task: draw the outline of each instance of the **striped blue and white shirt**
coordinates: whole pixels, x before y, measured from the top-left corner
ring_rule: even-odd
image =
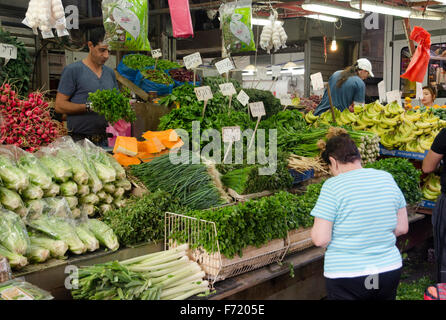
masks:
[[[396,244],[396,238],[393,232],[397,224],[397,211],[407,205],[402,193],[391,174],[380,170],[364,168],[350,171],[328,179],[322,187],[320,195],[310,215],[333,222],[332,237],[325,254],[324,269],[324,276],[328,278],[344,278],[357,277],[385,272],[397,269],[402,266],[402,259]]]

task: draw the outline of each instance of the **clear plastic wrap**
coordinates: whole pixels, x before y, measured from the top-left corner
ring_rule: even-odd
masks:
[[[30,181],[28,176],[26,172],[17,166],[16,161],[17,156],[20,151],[24,153],[24,151],[12,145],[5,146],[0,146],[0,178],[6,188],[17,191],[25,190],[29,185]]]
[[[91,231],[99,241],[101,245],[105,246],[111,250],[117,250],[119,247],[119,243],[117,237],[111,228],[103,222],[99,220],[95,219],[88,219],[87,222],[88,226]]]
[[[32,244],[49,250],[51,257],[60,259],[64,259],[65,255],[68,250],[68,245],[64,241],[60,240],[56,240],[42,233],[33,231],[35,232],[29,232],[30,243]]]
[[[18,215],[8,210],[4,209],[0,209],[0,244],[8,250],[21,255],[25,255],[30,244],[30,242],[27,231],[25,225]]]
[[[64,159],[57,156],[58,150],[58,140],[34,153],[38,158],[40,162],[45,168],[51,172],[56,182],[62,183],[67,181],[73,177],[73,171],[70,165]]]
[[[19,279],[15,279],[1,283],[0,284],[0,300],[50,300],[55,299],[50,293],[35,286],[27,282],[23,281]]]
[[[18,214],[22,217],[26,216],[26,211],[27,210],[23,211],[25,209],[25,205],[22,199],[18,193],[12,190],[10,190],[4,187],[0,187],[0,201],[5,208],[12,211],[16,212]]]
[[[50,189],[53,179],[51,172],[44,166],[40,162],[38,158],[32,154],[19,149],[23,152],[17,152],[17,157],[16,159],[18,167],[22,169],[23,171],[27,173],[31,183],[39,187],[43,190]]]
[[[90,141],[87,139],[85,139],[78,142],[78,143],[84,151],[88,157],[88,158],[94,167],[96,171],[97,175],[103,183],[113,182],[117,179],[117,174],[116,170],[113,165],[110,161],[109,155],[102,149],[96,146]]]

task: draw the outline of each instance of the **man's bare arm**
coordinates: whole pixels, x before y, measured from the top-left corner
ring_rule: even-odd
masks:
[[[69,99],[70,97],[66,95],[59,92],[58,92],[56,96],[55,107],[56,112],[58,113],[65,114],[81,114],[86,112],[86,105],[84,104],[78,104],[70,102]]]

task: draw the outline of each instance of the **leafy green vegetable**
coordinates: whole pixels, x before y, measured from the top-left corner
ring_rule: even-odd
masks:
[[[33,154],[27,154],[23,156],[18,160],[18,167],[22,169],[29,176],[30,182],[44,189],[49,189],[52,183],[52,178],[51,174],[45,167],[41,165],[39,161]]]
[[[30,242],[31,244],[36,245],[49,250],[52,257],[57,258],[64,258],[65,253],[68,249],[68,245],[63,241],[59,240],[55,240],[43,234],[34,232],[30,232],[29,234]]]
[[[146,70],[140,71],[144,78],[150,81],[161,84],[168,85],[174,84],[174,81],[169,76],[169,75],[164,72],[159,70],[148,69]]]
[[[34,244],[31,244],[26,255],[26,256],[30,262],[36,263],[40,263],[44,262],[49,259],[50,255],[50,251],[47,249]]]
[[[16,193],[16,192],[3,187],[0,187],[0,201],[5,207],[6,208],[13,211],[22,207],[24,207],[24,204],[19,194]]]
[[[96,238],[93,233],[89,228],[88,223],[84,222],[79,224],[75,227],[77,235],[79,237],[90,252],[97,250],[99,247],[99,242]]]
[[[424,276],[416,281],[408,282],[400,282],[398,286],[396,300],[424,300],[424,293],[427,288],[432,285],[436,283],[428,276]]]
[[[99,241],[100,244],[105,246],[111,250],[116,251],[119,247],[119,243],[117,237],[113,231],[108,225],[101,221],[96,219],[87,219],[87,225],[90,230]]]
[[[76,195],[78,191],[78,187],[76,183],[73,181],[68,181],[66,182],[65,182],[60,185],[61,195],[67,197],[74,196]]]
[[[136,115],[133,109],[130,104],[130,100],[122,95],[116,88],[106,90],[98,90],[93,93],[89,93],[89,99],[92,104],[92,109],[96,112],[104,116],[109,123],[114,124],[120,120],[124,120],[128,122],[132,122],[136,121]]]
[[[19,216],[12,212],[1,208],[0,213],[0,244],[10,251],[21,255],[25,254],[30,243],[26,228]]]
[[[365,166],[367,168],[372,168],[385,171],[391,174],[404,195],[405,199],[408,204],[415,204],[419,202],[422,198],[422,194],[420,184],[421,171],[415,168],[415,167],[408,159],[398,158],[385,158],[377,161],[373,163],[370,163]]]
[[[22,195],[24,199],[31,200],[40,199],[43,197],[44,193],[42,189],[38,186],[31,183],[21,194]]]
[[[45,154],[39,159],[42,164],[54,175],[55,181],[62,183],[68,181],[68,179],[72,178],[73,174],[71,166],[61,158],[47,154]]]
[[[22,255],[16,253],[9,250],[0,244],[0,256],[6,257],[8,260],[11,267],[15,269],[16,268],[20,268],[25,266],[29,263],[28,262],[27,258]]]
[[[29,183],[29,179],[25,172],[19,168],[15,166],[15,164],[9,159],[6,156],[0,155],[0,177],[5,187],[18,191],[23,190],[28,187]]]
[[[157,60],[147,55],[135,54],[130,54],[123,57],[123,62],[128,68],[139,70],[143,70],[147,67],[154,66],[156,61]],[[157,70],[165,70],[182,67],[180,64],[163,59],[158,59],[157,66]]]

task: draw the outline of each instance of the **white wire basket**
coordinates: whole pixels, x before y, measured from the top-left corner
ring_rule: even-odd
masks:
[[[189,244],[189,258],[198,263],[206,274],[207,279],[212,285],[216,282],[248,272],[276,262],[282,261],[288,250],[290,242],[288,238],[284,239],[274,239],[267,244],[259,248],[252,246],[244,249],[242,257],[236,256],[230,260],[222,254],[221,255],[220,250],[216,225],[214,222],[208,221],[174,213],[166,212],[165,217],[165,250],[173,248],[185,243]],[[204,249],[200,239],[205,239],[208,244],[208,250]]]

